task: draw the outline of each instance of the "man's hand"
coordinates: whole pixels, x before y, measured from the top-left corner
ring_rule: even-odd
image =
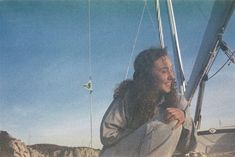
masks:
[[[177,108],[167,108],[166,111],[166,120],[168,123],[172,121],[176,120],[178,121],[175,126],[174,128],[177,128],[184,123],[185,119],[185,115],[183,111]]]

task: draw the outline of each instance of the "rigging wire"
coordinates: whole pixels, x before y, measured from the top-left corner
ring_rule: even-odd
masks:
[[[228,58],[225,62],[214,74],[210,76],[207,80],[209,80],[219,73],[231,59],[234,55],[235,51],[234,51],[230,57],[231,58]]]
[[[128,65],[126,72],[125,79],[127,79],[130,67],[134,53],[134,52],[136,45],[140,29],[142,22],[146,7],[147,3],[147,2],[148,1],[144,0],[144,8],[143,6],[141,17],[139,22],[137,31],[134,42],[131,53]]]
[[[91,17],[90,13],[91,15],[90,6],[90,0],[88,0],[88,46],[89,60],[89,76],[90,78],[88,79],[91,79],[92,73],[91,58]]]
[[[91,84],[92,87],[92,70],[91,55],[91,11],[90,0],[88,0],[88,49],[89,57],[88,55],[89,59],[89,80]],[[89,105],[90,109],[90,146],[92,149],[93,145],[92,143],[93,139],[93,134],[92,130],[93,132],[92,123],[92,102],[93,104],[92,89],[89,94],[90,96],[90,107]]]
[[[206,80],[208,80],[214,77],[218,72],[222,70],[227,63],[228,63],[229,66],[231,62],[234,63],[235,63],[234,57],[235,51],[233,52],[227,45],[227,43],[222,40],[222,36],[220,37],[219,46],[220,48],[225,54],[228,58],[224,64],[211,76]]]
[[[150,10],[148,6],[148,4],[146,4],[146,6],[149,18],[150,18],[153,28],[155,32],[156,33],[157,33],[156,28],[155,24],[154,26],[153,16],[151,14]]]
[[[174,53],[175,64],[176,74],[178,89],[179,93],[183,95],[185,93],[186,87],[185,75],[184,74],[183,65],[182,61],[180,48],[179,43],[177,30],[176,25],[174,13],[173,7],[172,0],[166,0],[167,4],[169,19],[171,31],[172,45]]]

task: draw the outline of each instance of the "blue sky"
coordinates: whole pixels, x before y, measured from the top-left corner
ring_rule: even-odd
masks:
[[[88,42],[88,3],[84,0],[72,1],[22,1],[0,1],[0,112],[0,130],[5,130],[14,136],[21,139],[27,144],[44,143],[52,143],[60,145],[77,146],[89,146],[89,115],[89,93],[81,86],[88,81],[89,75]],[[91,48],[92,76],[94,85],[93,100],[94,146],[100,149],[99,132],[99,126],[103,115],[112,100],[113,91],[119,82],[124,79],[129,59],[136,34],[139,21],[144,4],[142,0],[130,0],[126,1],[118,0],[91,0]],[[175,14],[186,79],[189,78],[210,14],[213,1],[191,1],[181,0],[174,3]],[[206,87],[204,106],[202,112],[203,116],[202,129],[207,129],[211,127],[217,127],[220,119],[225,126],[234,124],[235,116],[231,113],[235,112],[233,93],[235,85],[235,65],[225,67],[218,75],[209,81]],[[146,9],[133,56],[142,50],[154,46],[159,46],[159,41],[157,35],[153,2],[147,0],[148,8],[155,24],[151,22]],[[162,15],[164,28],[165,42],[172,57],[171,41],[165,5],[163,2],[162,7]],[[230,47],[234,50],[235,16],[233,15],[225,33],[225,38]],[[220,67],[225,62],[226,58],[221,52],[211,73]],[[195,101],[192,101],[192,114],[195,107]],[[131,77],[132,66],[128,77]]]

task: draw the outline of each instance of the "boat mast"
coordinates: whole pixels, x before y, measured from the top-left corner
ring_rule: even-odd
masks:
[[[205,85],[208,78],[206,74],[205,76],[201,82],[200,81],[198,96],[197,100],[196,109],[194,117],[194,123],[196,128],[199,129],[200,129],[201,121],[201,111],[203,98],[205,89]]]
[[[199,84],[199,89],[194,120],[194,122],[198,130],[200,128],[201,120],[201,112],[203,96],[204,94],[206,81],[208,80],[208,74],[214,62],[220,48],[223,50],[223,43],[222,36],[229,20],[233,12],[235,5],[235,1],[233,0],[222,1],[220,0],[216,0],[214,4],[208,24],[201,44],[198,55],[195,62],[187,87],[185,96],[188,101],[191,102],[193,96]]]
[[[189,79],[185,95],[186,99],[190,102],[199,84],[206,73],[208,73],[211,66],[214,61],[217,54],[220,46],[220,42],[225,29],[230,18],[233,12],[235,5],[235,1],[233,0],[225,0],[227,1],[216,0],[214,4],[208,24],[198,53],[192,72]]]

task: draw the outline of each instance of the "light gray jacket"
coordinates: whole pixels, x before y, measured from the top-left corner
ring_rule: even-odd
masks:
[[[113,101],[106,112],[103,118],[101,123],[100,134],[101,141],[104,146],[104,149],[116,145],[122,139],[131,134],[131,133],[136,130],[131,129],[128,125],[128,123],[131,117],[128,113],[127,108],[127,100],[124,96],[124,98],[116,97]],[[196,147],[196,131],[191,117],[190,116],[189,110],[188,108],[185,112],[186,119],[183,125],[182,130],[180,137],[180,139],[177,146],[177,151],[181,152],[186,153],[192,150]],[[187,104],[187,102],[182,98],[180,102],[181,102],[177,107],[183,110]],[[157,120],[161,121],[158,115],[156,115],[155,122],[157,118]],[[164,102],[164,98],[161,102],[162,103]],[[165,134],[169,134],[167,132],[167,130]]]

